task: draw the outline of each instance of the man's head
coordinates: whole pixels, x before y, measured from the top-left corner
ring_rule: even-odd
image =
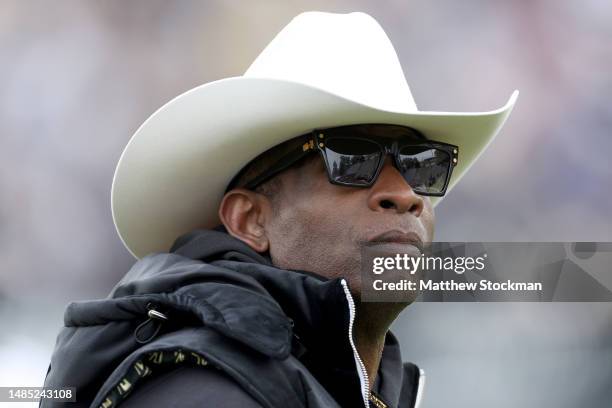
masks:
[[[363,245],[369,241],[376,240],[383,234],[388,233],[387,239],[414,240],[427,243],[432,241],[434,232],[434,211],[429,197],[417,194],[394,165],[392,155],[387,155],[374,183],[368,187],[343,186],[330,183],[323,158],[318,154],[311,154],[304,157],[253,190],[241,187],[233,188],[226,193],[219,207],[219,217],[230,234],[240,239],[259,252],[269,252],[272,261],[276,266],[287,269],[307,270],[330,278],[342,276],[347,277],[353,291],[359,291],[360,275],[360,252]],[[236,184],[240,186],[284,155],[288,147],[279,146],[258,158],[247,167]],[[401,140],[405,135],[388,128],[383,130],[387,138]],[[363,131],[382,131],[373,125]]]
[[[445,188],[452,189],[498,133],[513,107],[517,96],[516,91],[503,108],[482,112],[443,112],[418,110],[405,77],[396,51],[384,30],[375,19],[364,13],[341,14],[318,12],[305,12],[292,19],[263,50],[242,76],[226,78],[199,86],[175,98],[159,109],[139,127],[122,153],[114,175],[111,196],[113,222],[126,248],[138,259],[152,252],[167,251],[178,237],[195,229],[212,228],[219,224],[219,201],[224,195],[228,180],[252,157],[250,153],[262,147],[280,144],[299,132],[319,126],[333,127],[355,122],[408,124],[425,132],[427,137],[457,146],[462,156]],[[350,214],[348,208],[326,208],[325,216],[346,226],[347,235],[344,240],[361,238],[364,229],[384,229],[394,209],[364,211],[364,200],[358,214]],[[291,242],[289,233],[313,226],[301,224],[282,235],[285,242],[275,243],[273,227],[290,218],[284,205],[294,199],[282,181],[284,201],[279,201],[279,218],[272,224],[265,222],[265,228],[272,256],[278,260],[278,251],[291,243],[305,252],[306,242]],[[381,180],[367,188],[332,188],[340,203],[349,194],[359,196],[376,192],[386,179],[390,169],[387,164]],[[310,215],[320,202],[321,191],[308,191],[302,185],[289,187],[307,195],[308,209],[299,216]],[[301,234],[309,239],[308,248],[335,238],[322,236],[330,226],[320,225],[318,234]],[[364,212],[374,218],[366,225],[352,224],[353,217],[363,222]],[[339,244],[324,250],[332,255],[341,250]],[[226,223],[233,211],[222,208]],[[231,193],[227,203],[242,202]],[[432,205],[437,205],[442,198],[430,197]],[[305,165],[308,174],[315,170]]]

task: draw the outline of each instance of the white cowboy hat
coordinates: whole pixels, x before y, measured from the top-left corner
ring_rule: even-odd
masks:
[[[458,145],[460,154],[447,191],[452,188],[492,140],[510,113],[519,92],[514,92],[505,106],[494,111],[473,113],[418,111],[393,46],[381,26],[370,16],[360,12],[345,14],[306,12],[297,16],[273,39],[242,76],[227,78],[200,85],[173,99],[150,116],[133,135],[122,154],[115,172],[111,194],[112,215],[117,231],[127,249],[138,259],[151,252],[167,252],[177,236],[197,228],[210,228],[220,224],[217,211],[226,187],[234,175],[254,157],[273,146],[316,128],[362,123],[384,123],[412,126],[431,139]],[[431,197],[435,206],[442,198]]]

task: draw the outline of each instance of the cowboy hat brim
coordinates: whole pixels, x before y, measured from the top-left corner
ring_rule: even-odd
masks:
[[[177,237],[196,228],[211,228],[219,224],[218,207],[226,187],[234,175],[254,157],[273,146],[318,127],[328,127],[361,123],[384,123],[412,126],[431,139],[458,145],[460,154],[447,191],[451,190],[496,135],[511,111],[518,94],[516,90],[503,107],[489,112],[459,113],[423,111],[411,112],[393,112],[362,104],[305,84],[285,80],[247,77],[232,77],[208,83],[185,92],[164,105],[149,117],[134,134],[121,155],[114,175],[111,192],[111,205],[114,224],[124,245],[138,259],[152,252],[167,252]],[[435,206],[442,197],[431,197]]]

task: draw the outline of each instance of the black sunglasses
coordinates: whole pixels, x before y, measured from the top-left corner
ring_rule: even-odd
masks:
[[[378,177],[388,154],[392,155],[394,165],[406,181],[417,194],[428,196],[444,196],[454,167],[458,159],[458,146],[426,139],[421,133],[412,128],[398,125],[368,124],[364,125],[352,125],[323,129],[318,129],[290,140],[296,146],[265,171],[242,186],[252,190],[309,154],[318,151],[324,159],[329,181],[337,185],[357,187],[371,187]],[[226,191],[234,187],[242,172],[231,182]],[[385,136],[393,133],[397,138]],[[375,132],[367,131],[374,128]]]

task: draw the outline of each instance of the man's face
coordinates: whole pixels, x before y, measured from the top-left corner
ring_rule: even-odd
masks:
[[[392,158],[388,156],[376,182],[369,188],[346,187],[331,184],[328,179],[323,160],[319,154],[316,159],[310,161],[301,167],[287,170],[279,175],[280,190],[274,198],[274,216],[268,219],[264,227],[269,241],[271,258],[274,264],[280,268],[310,271],[331,278],[343,276],[348,279],[352,292],[360,293],[360,252],[363,245],[370,241],[381,240],[404,241],[396,244],[391,243],[389,247],[402,253],[402,247],[410,247],[404,242],[414,240],[428,243],[432,241],[434,232],[434,211],[429,198],[415,194],[392,163]]]

